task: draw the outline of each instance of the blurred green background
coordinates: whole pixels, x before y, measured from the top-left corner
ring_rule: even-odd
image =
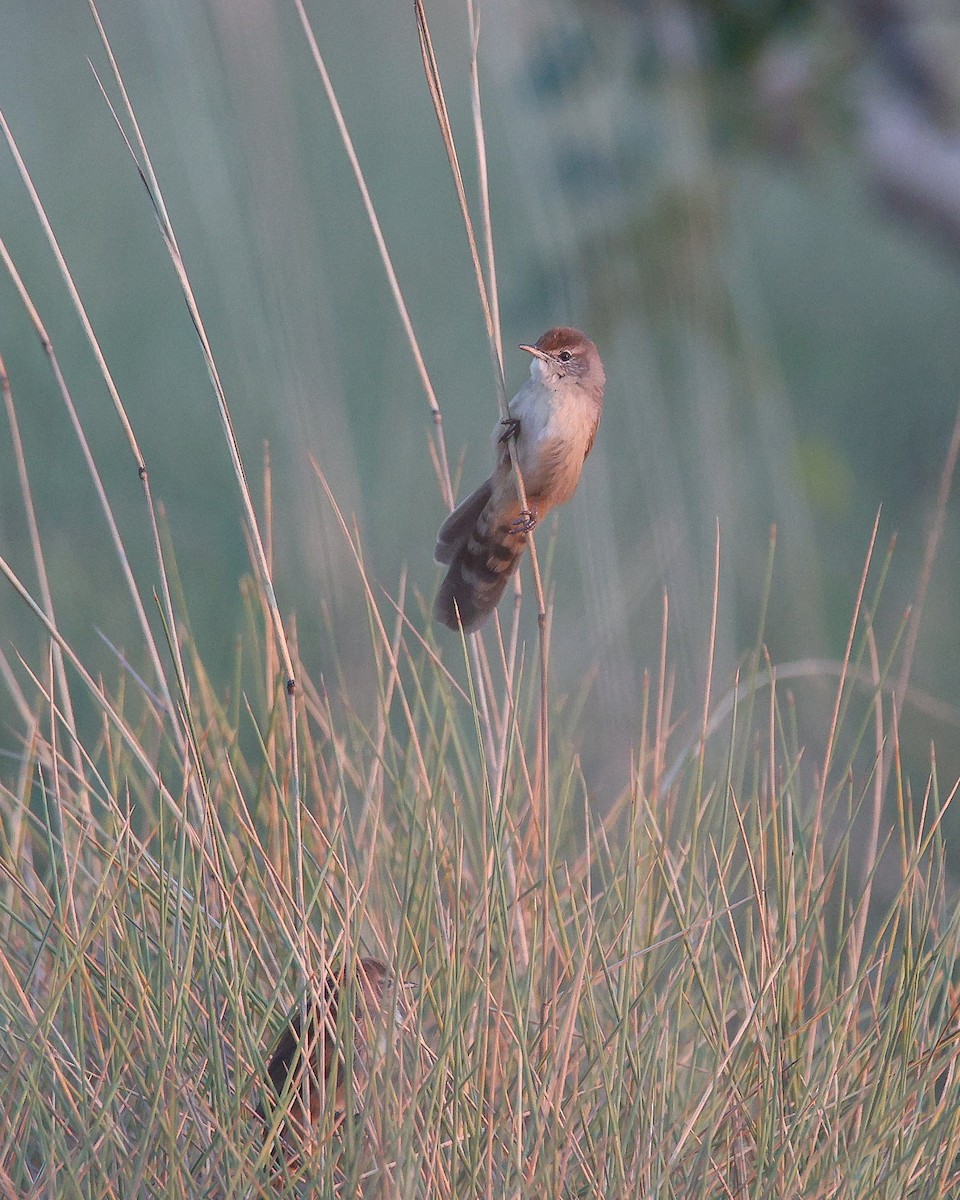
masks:
[[[520,385],[528,364],[515,347],[560,321],[584,327],[599,344],[609,379],[604,423],[576,500],[559,515],[555,556],[554,687],[558,696],[590,690],[580,749],[597,794],[623,786],[638,723],[643,671],[657,667],[663,589],[668,590],[678,711],[702,703],[716,527],[721,531],[722,585],[715,693],[722,693],[755,637],[772,524],[779,530],[767,638],[773,660],[841,656],[873,519],[881,505],[880,548],[899,538],[876,624],[885,647],[912,597],[960,388],[960,20],[951,7],[897,1],[639,3],[490,0],[481,4],[481,71],[509,390]],[[357,575],[308,462],[313,454],[362,533],[369,569],[393,593],[402,569],[428,601],[438,576],[431,553],[444,510],[428,452],[431,421],[361,203],[292,4],[278,0],[105,0],[100,9],[154,160],[223,378],[249,475],[259,496],[265,442],[271,447],[278,594],[311,670],[329,671],[334,653],[359,685],[369,673],[369,640]],[[248,569],[238,499],[203,362],[148,202],[87,62],[108,81],[109,68],[85,3],[8,1],[0,12],[0,102],[38,189],[114,374],[169,520],[194,632],[209,669],[225,687],[243,616],[238,581]],[[440,401],[452,461],[464,456],[462,494],[487,474],[496,403],[484,330],[456,201],[423,76],[411,3],[325,1],[308,9],[367,177]],[[48,364],[6,274],[0,275],[0,348],[14,389],[61,628],[85,660],[114,680],[119,670],[101,635],[143,665],[129,599]],[[9,152],[0,146],[0,231],[48,328],[116,510],[145,597],[157,583],[142,492],[123,434]],[[926,610],[912,682],[950,705],[960,704],[960,528],[954,499]],[[476,198],[464,5],[438,0],[427,5],[472,200]],[[6,421],[0,425],[0,551],[32,587],[35,581]],[[17,597],[0,589],[2,646],[43,670],[43,638]],[[907,720],[919,760],[936,737],[945,778],[960,772],[955,726],[948,715]],[[828,718],[831,683],[808,689],[807,731],[814,738]],[[15,746],[20,724],[3,693],[0,744]],[[438,631],[451,663],[460,657],[455,640]]]

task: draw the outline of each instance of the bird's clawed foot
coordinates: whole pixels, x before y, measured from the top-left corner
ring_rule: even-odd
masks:
[[[519,433],[521,425],[520,419],[516,418],[510,418],[501,420],[500,424],[506,427],[503,433],[498,440],[501,445],[507,442],[513,437],[516,437]]]
[[[537,518],[536,513],[528,509],[523,509],[517,518],[513,521],[511,526],[512,532],[525,534],[533,530],[537,523]]]

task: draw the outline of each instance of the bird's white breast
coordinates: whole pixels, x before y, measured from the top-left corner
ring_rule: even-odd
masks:
[[[564,503],[576,487],[587,451],[595,431],[599,414],[596,402],[575,380],[535,371],[509,404],[511,415],[520,421],[517,449],[520,468],[528,487],[537,492],[558,492],[552,503]]]

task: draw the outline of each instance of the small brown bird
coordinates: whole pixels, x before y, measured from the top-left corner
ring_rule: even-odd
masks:
[[[281,1097],[290,1097],[282,1133],[285,1140],[302,1144],[308,1139],[311,1127],[320,1124],[325,1105],[333,1108],[333,1125],[338,1124],[345,1115],[348,1093],[346,1075],[348,1064],[342,1047],[337,1046],[337,1038],[345,1033],[340,1011],[341,998],[348,983],[345,968],[327,974],[310,1010],[306,1036],[301,1036],[301,1008],[292,1011],[269,1060],[268,1071],[272,1089],[256,1112],[269,1129],[272,1111]],[[358,959],[351,986],[353,1005],[353,1095],[361,1097],[366,1080],[372,1046],[385,1045],[404,1019],[399,999],[392,1016],[383,1011],[393,992],[394,977],[387,967],[375,958]],[[303,1106],[304,1059],[306,1063],[307,1111]]]
[[[528,532],[553,508],[569,500],[577,487],[584,462],[594,442],[603,409],[605,373],[595,344],[574,328],[560,327],[549,330],[532,346],[519,347],[533,356],[529,378],[508,405],[510,416],[493,431],[497,462],[493,475],[455,509],[440,527],[435,552],[436,561],[450,565],[434,603],[434,618],[453,630],[474,631],[496,606],[525,549]],[[520,509],[507,443],[513,436],[529,509]]]

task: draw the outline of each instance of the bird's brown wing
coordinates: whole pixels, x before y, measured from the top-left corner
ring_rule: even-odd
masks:
[[[296,1059],[298,1065],[301,1054],[301,1028],[300,1011],[292,1013],[273,1051],[268,1066],[268,1073],[276,1095],[281,1095],[294,1068]]]
[[[291,1011],[270,1058],[268,1065],[268,1074],[276,1097],[281,1096],[290,1081],[296,1090],[302,1078],[304,1053],[311,1059],[311,1074],[315,1080],[329,1072],[330,1049],[337,1017],[337,986],[328,976],[324,985],[324,1003],[312,1003],[308,1021],[306,1039],[301,1036],[301,1011],[299,1005]]]
[[[440,563],[449,564],[466,541],[476,525],[479,517],[492,496],[492,480],[488,479],[449,514],[438,532],[435,553],[435,560]]]
[[[592,449],[599,427],[599,418],[594,426],[587,442],[586,448],[584,452],[584,463]]]

